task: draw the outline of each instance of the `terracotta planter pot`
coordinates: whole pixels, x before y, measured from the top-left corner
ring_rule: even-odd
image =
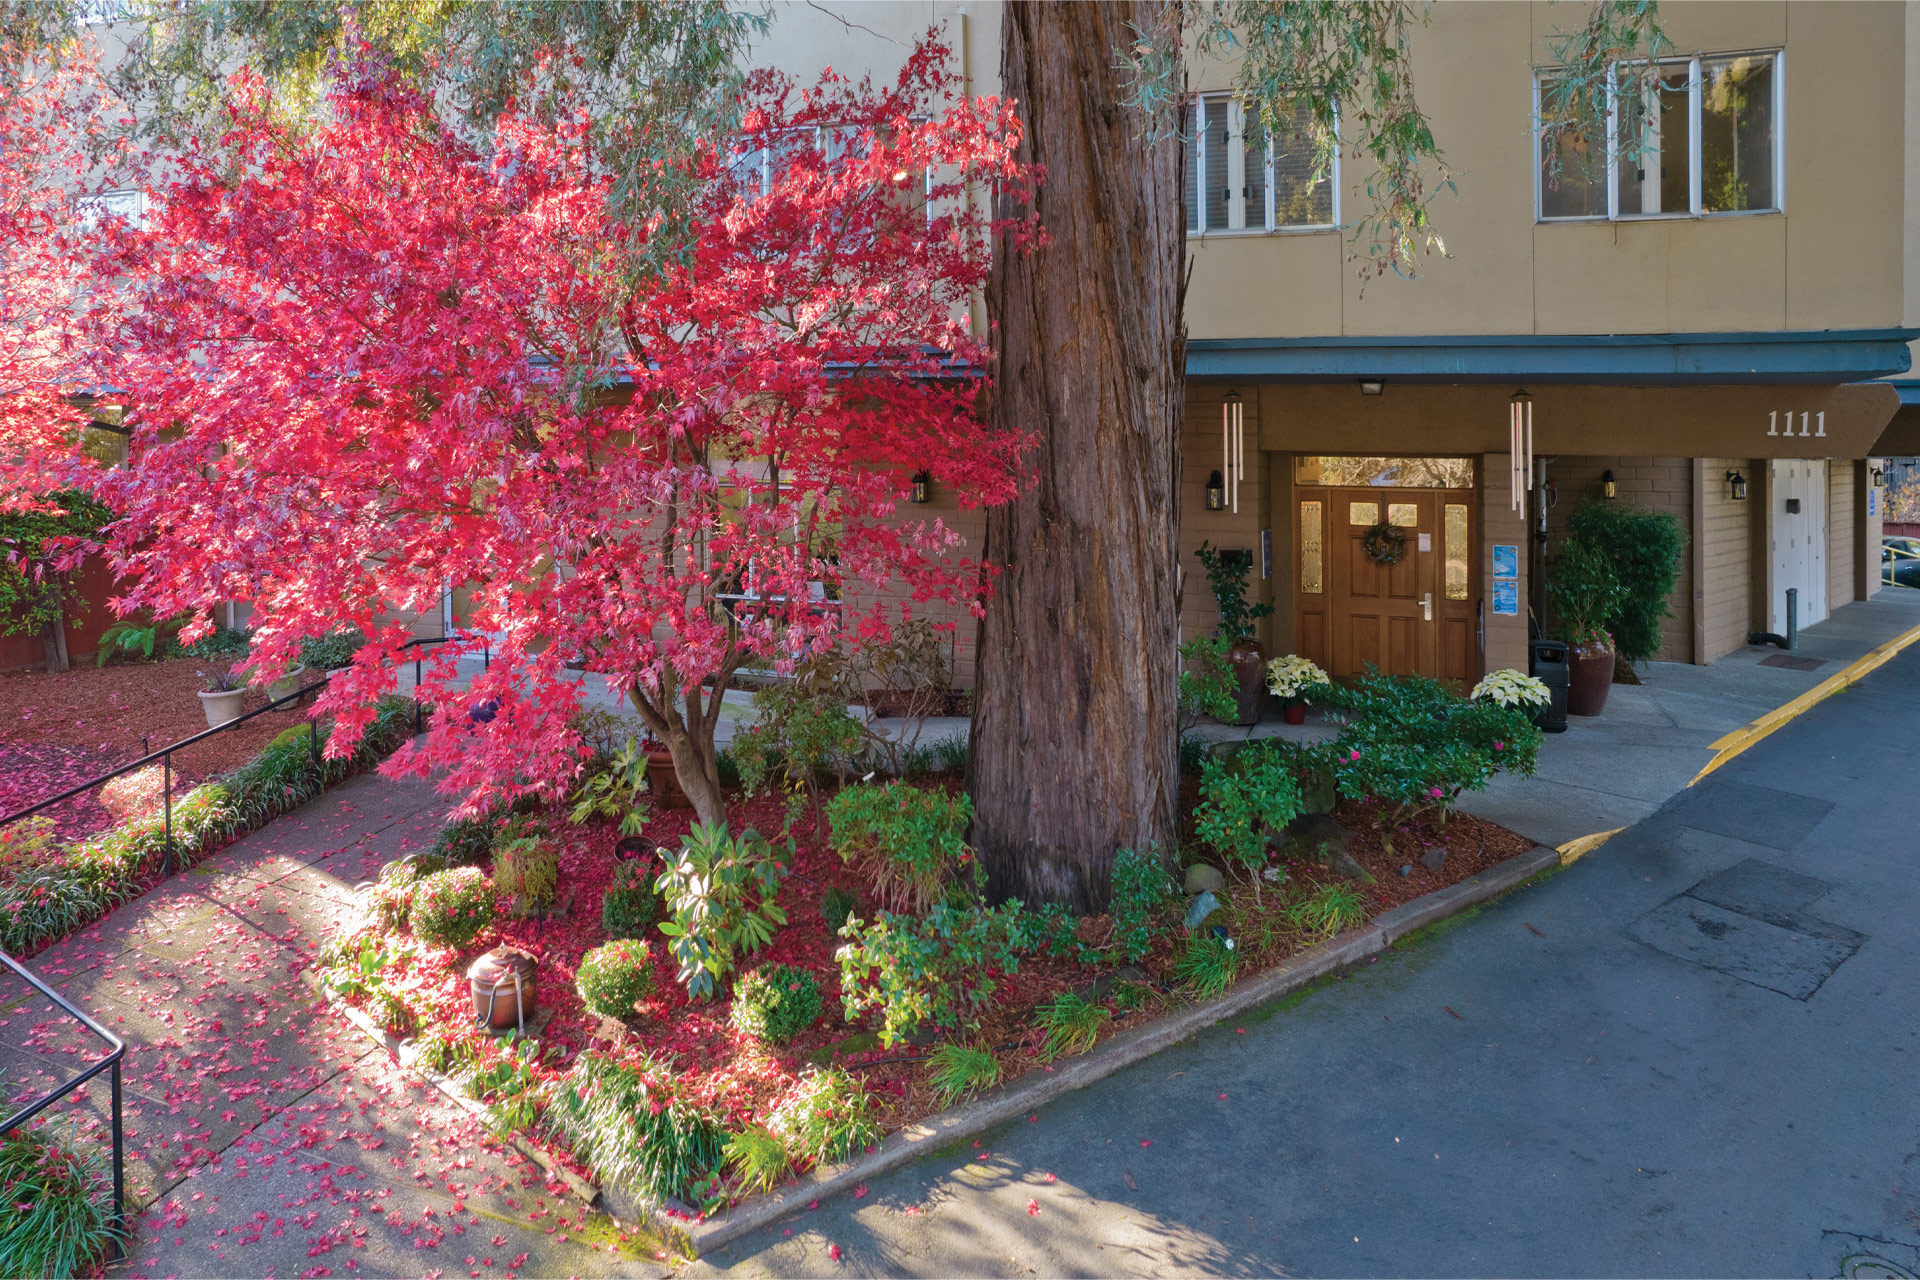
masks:
[[[1614,666],[1614,651],[1609,644],[1595,642],[1570,647],[1568,656],[1569,678],[1567,710],[1571,716],[1599,716],[1604,710],[1612,681]]]
[[[683,809],[692,807],[690,800],[678,782],[677,773],[670,751],[663,749],[646,753],[648,789],[660,804],[666,808]]]
[[[537,959],[529,953],[511,946],[501,946],[483,955],[472,964],[467,973],[477,1025],[493,1031],[522,1029],[532,1020],[537,1008]]]
[[[1265,695],[1265,656],[1257,640],[1244,639],[1236,642],[1227,654],[1227,659],[1234,672],[1236,683],[1236,724],[1244,726],[1255,724],[1259,718],[1262,700]]]
[[[1284,722],[1290,725],[1304,725],[1306,717],[1306,709],[1305,704],[1296,700],[1289,700],[1284,705]]]
[[[217,728],[240,717],[246,690],[238,689],[229,691],[210,692],[204,691],[198,693],[209,728]]]

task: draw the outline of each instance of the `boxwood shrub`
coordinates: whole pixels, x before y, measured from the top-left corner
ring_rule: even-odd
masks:
[[[589,951],[582,957],[576,973],[576,988],[587,1010],[605,1017],[623,1019],[634,1015],[636,1002],[654,991],[655,981],[651,952],[645,942],[631,939],[617,939]]]
[[[413,931],[422,939],[457,950],[466,948],[492,923],[497,907],[497,898],[493,885],[478,868],[462,867],[429,875],[420,881],[414,891],[411,913]]]
[[[731,1020],[733,1025],[742,1032],[769,1044],[784,1045],[813,1024],[822,1012],[823,1002],[818,983],[809,971],[784,964],[762,967],[744,974],[735,984]]]

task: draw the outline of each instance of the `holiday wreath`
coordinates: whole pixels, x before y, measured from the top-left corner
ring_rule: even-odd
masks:
[[[1401,560],[1406,549],[1406,535],[1403,529],[1385,520],[1371,527],[1363,537],[1363,547],[1370,560],[1385,565],[1392,565]]]

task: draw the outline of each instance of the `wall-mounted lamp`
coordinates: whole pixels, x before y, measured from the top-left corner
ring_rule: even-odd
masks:
[[[911,501],[916,504],[925,504],[930,501],[931,479],[930,473],[924,470],[915,474],[912,480]]]
[[[1732,501],[1746,501],[1748,490],[1748,482],[1741,472],[1737,470],[1726,472],[1726,478],[1729,488],[1729,495]]]
[[[1384,381],[1377,379],[1359,379],[1358,383],[1361,393],[1366,396],[1378,396],[1383,393]]]
[[[1870,469],[1873,487],[1878,488],[1884,487],[1885,483],[1885,477],[1883,469],[1876,467]]]
[[[1617,498],[1617,483],[1613,471],[1609,468],[1603,472],[1601,480],[1603,498],[1607,500],[1613,500]]]
[[[1224,510],[1226,499],[1224,479],[1221,471],[1217,469],[1210,472],[1205,491],[1205,505],[1207,510],[1212,511]]]

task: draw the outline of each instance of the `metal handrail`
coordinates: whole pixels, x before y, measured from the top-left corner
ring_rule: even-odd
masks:
[[[1894,570],[1898,559],[1905,558],[1920,560],[1920,553],[1893,544],[1882,543],[1884,573],[1881,580],[1883,585],[1900,585],[1895,580]]]
[[[173,753],[292,703],[329,685],[333,672],[328,672],[313,683],[253,710],[84,781],[58,794],[21,810],[0,817],[0,828],[71,799],[115,778],[157,762],[163,765],[164,857],[165,874],[170,877],[174,872],[171,815],[172,782],[171,757]],[[463,636],[413,638],[401,646],[401,650],[453,642]],[[318,762],[317,723],[309,719],[311,751]],[[423,659],[415,657],[415,690],[421,684]],[[423,728],[423,713],[416,697],[416,734]],[[490,642],[483,641],[483,662],[490,671]]]
[[[53,1104],[104,1071],[110,1072],[112,1100],[111,1111],[114,1220],[117,1254],[125,1234],[124,1140],[121,1066],[126,1047],[120,1038],[90,1017],[6,953],[0,951],[0,961],[42,995],[51,1000],[109,1046],[109,1054],[81,1074],[0,1121],[0,1135],[8,1132],[29,1121]]]

